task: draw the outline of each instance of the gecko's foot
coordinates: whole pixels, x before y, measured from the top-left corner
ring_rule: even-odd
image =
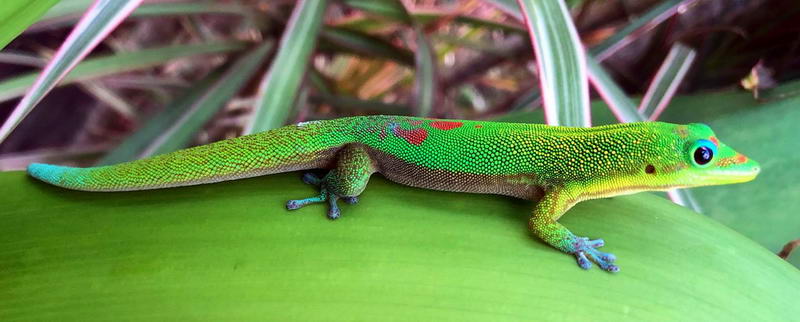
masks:
[[[358,203],[359,200],[358,197],[341,197],[341,200],[348,204],[354,204]]]
[[[321,203],[328,201],[329,207],[327,214],[328,218],[333,220],[337,219],[342,215],[337,203],[340,197],[324,188],[324,185],[321,189],[320,195],[313,197],[304,199],[290,200],[286,203],[286,208],[289,210],[293,210],[298,209],[310,204]],[[342,198],[345,202],[352,203],[357,202],[357,197],[346,197]]]
[[[603,239],[590,240],[585,237],[573,237],[572,244],[574,250],[572,252],[575,256],[580,267],[584,269],[588,269],[592,267],[592,261],[598,264],[601,269],[611,272],[618,272],[620,268],[612,263],[616,260],[616,257],[612,254],[599,251],[595,248],[603,247],[604,243]]]
[[[328,198],[324,194],[319,196],[303,199],[293,200],[289,200],[286,204],[286,208],[289,210],[293,210],[301,208],[309,204],[318,203],[324,202]]]

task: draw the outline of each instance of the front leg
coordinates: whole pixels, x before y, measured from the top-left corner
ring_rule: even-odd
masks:
[[[619,267],[613,264],[615,257],[611,254],[595,250],[604,244],[603,239],[591,240],[585,237],[578,237],[556,221],[578,201],[579,194],[576,189],[562,186],[550,188],[536,206],[529,222],[529,227],[532,233],[550,245],[566,253],[573,254],[576,258],[580,267],[587,270],[592,266],[591,261],[595,262],[603,269],[610,272],[619,272]]]

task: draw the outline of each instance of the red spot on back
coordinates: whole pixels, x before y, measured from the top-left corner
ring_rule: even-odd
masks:
[[[435,121],[430,123],[430,126],[441,130],[449,130],[460,127],[464,124],[462,122],[444,121]]]
[[[718,148],[719,146],[719,142],[717,138],[713,136],[708,139],[713,142]]]
[[[483,126],[479,124],[478,124],[473,127],[477,128],[482,128]]]
[[[428,131],[424,129],[420,128],[409,130],[403,129],[399,127],[392,128],[395,135],[404,139],[411,144],[415,145],[419,145],[424,142],[428,135]]]

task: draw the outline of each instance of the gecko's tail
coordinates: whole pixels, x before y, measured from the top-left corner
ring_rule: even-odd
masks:
[[[79,168],[73,168],[69,167],[38,163],[33,163],[28,166],[27,170],[28,174],[35,178],[40,180],[54,185],[63,186],[63,184],[61,184],[61,180],[64,176],[65,172],[77,170]]]
[[[339,148],[352,141],[351,135],[344,130],[351,120],[341,119],[292,125],[268,131],[160,155],[145,159],[107,166],[84,168],[78,168],[36,163],[29,166],[27,170],[32,177],[51,184],[69,189],[89,191],[123,191],[153,189],[209,183],[305,169],[329,167]]]

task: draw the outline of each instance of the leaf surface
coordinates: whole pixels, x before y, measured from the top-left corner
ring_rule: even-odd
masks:
[[[622,270],[617,274],[580,269],[572,258],[537,240],[527,232],[526,221],[532,205],[520,200],[497,196],[437,192],[400,186],[375,176],[357,205],[343,205],[343,218],[333,222],[325,218],[322,204],[290,212],[284,209],[285,200],[315,195],[313,187],[301,183],[299,173],[286,174],[192,187],[127,193],[93,193],[69,191],[39,183],[19,172],[0,173],[0,194],[4,208],[0,217],[0,319],[5,320],[107,320],[122,316],[129,320],[380,320],[388,317],[399,320],[660,320],[790,320],[800,314],[794,295],[800,287],[800,272],[767,250],[710,219],[648,194],[591,201],[579,204],[560,221],[578,234],[604,238],[607,243],[603,250],[617,254]]]

